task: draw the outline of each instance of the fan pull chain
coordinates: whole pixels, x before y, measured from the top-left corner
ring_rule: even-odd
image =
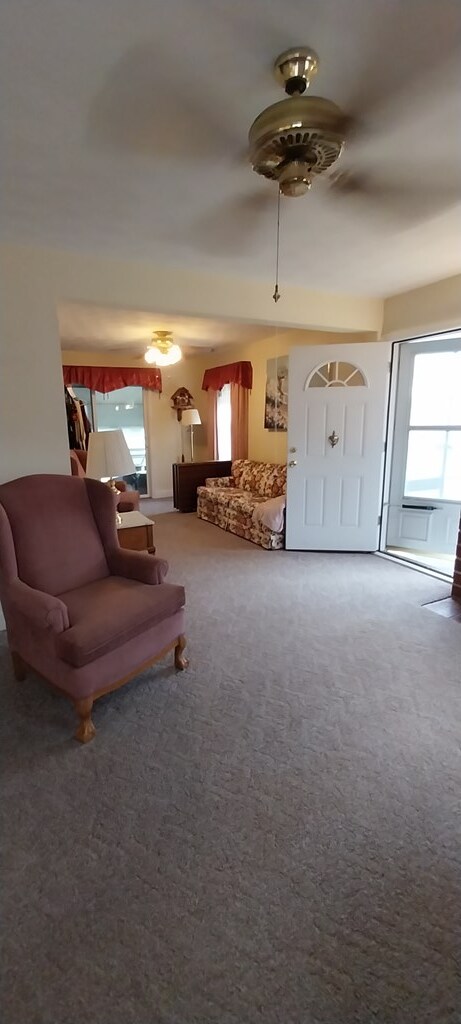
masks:
[[[279,270],[279,253],[280,231],[280,208],[281,192],[278,188],[277,215],[277,229],[276,252],[276,272],[275,289],[273,295],[274,302],[277,303],[281,297],[278,286]]]

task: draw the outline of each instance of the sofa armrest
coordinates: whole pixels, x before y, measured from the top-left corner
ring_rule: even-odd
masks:
[[[128,550],[120,548],[111,550],[108,554],[109,567],[111,574],[136,580],[143,583],[154,585],[162,583],[168,571],[168,563],[145,552]]]
[[[231,487],[235,486],[235,479],[231,476],[224,477],[210,478],[206,478],[205,482],[205,486],[213,488],[214,487]]]
[[[40,629],[60,633],[69,628],[69,618],[67,606],[57,597],[35,589],[29,586],[19,579],[17,579],[8,585],[6,596],[9,607],[13,615],[19,614],[27,618],[32,625]]]

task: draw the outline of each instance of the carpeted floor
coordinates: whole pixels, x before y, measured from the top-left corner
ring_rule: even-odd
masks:
[[[176,676],[169,661],[95,706],[96,740],[85,748],[70,738],[74,723],[71,707],[32,678],[21,684],[13,682],[5,645],[1,650],[2,690],[4,978],[3,1024],[315,1024],[458,1024],[461,1018],[460,951],[460,788],[461,626],[420,606],[449,594],[446,584],[372,556],[266,552],[189,516],[173,513],[156,518],[157,552],[170,558],[170,580],[185,582],[188,598],[189,672]]]

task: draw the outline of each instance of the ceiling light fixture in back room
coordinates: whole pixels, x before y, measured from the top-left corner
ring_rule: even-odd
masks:
[[[147,363],[161,367],[172,365],[180,361],[182,357],[182,352],[179,346],[173,343],[171,331],[160,330],[162,331],[154,331],[151,343],[145,353],[144,358]]]

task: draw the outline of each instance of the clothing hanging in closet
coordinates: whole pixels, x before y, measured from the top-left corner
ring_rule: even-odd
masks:
[[[67,422],[69,445],[70,450],[76,449],[87,450],[88,444],[88,437],[91,430],[91,426],[83,402],[70,394],[69,388],[65,388],[65,399]]]

